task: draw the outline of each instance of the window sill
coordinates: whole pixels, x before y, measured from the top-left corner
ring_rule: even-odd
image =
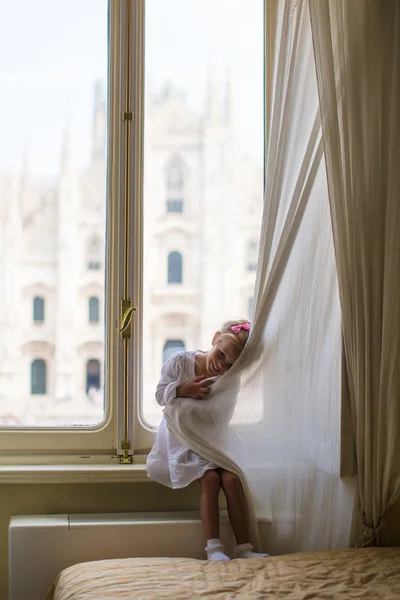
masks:
[[[0,464],[0,484],[53,484],[102,483],[118,483],[149,482],[150,480],[147,475],[146,466],[144,463],[131,464],[124,465],[120,464],[105,464],[101,463],[93,464],[73,464],[72,462],[68,464]]]

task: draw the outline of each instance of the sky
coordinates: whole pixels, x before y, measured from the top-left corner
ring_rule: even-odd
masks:
[[[58,175],[62,132],[69,123],[73,134],[76,165],[83,166],[89,161],[93,111],[93,87],[96,79],[107,80],[108,58],[107,38],[108,20],[108,1],[102,0],[0,0],[0,171],[20,171],[24,155],[28,156],[29,171],[36,177],[51,180]],[[231,76],[238,133],[243,150],[261,164],[263,144],[263,0],[145,0],[146,21],[145,64],[146,84],[156,91],[167,79],[184,92],[189,103],[195,110],[201,110],[204,102],[205,87],[210,73],[223,84],[229,71]]]

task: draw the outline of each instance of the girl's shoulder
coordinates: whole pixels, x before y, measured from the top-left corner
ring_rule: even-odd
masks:
[[[197,354],[204,354],[204,352],[200,350],[189,351],[183,350],[185,351],[180,351],[176,353],[171,357],[174,358],[185,358],[194,359]]]
[[[199,351],[181,351],[173,355],[174,362],[179,363],[186,363],[195,362],[195,357],[198,352]]]

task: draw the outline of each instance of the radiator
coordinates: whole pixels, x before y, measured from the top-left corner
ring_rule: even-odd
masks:
[[[126,513],[108,514],[72,514],[15,516],[11,518],[9,526],[9,600],[42,600],[53,580],[61,570],[76,563],[111,558],[138,557],[184,557],[205,559],[204,549],[206,541],[203,532],[199,512],[177,512]],[[229,554],[233,547],[233,536],[225,510],[221,512],[221,538]]]

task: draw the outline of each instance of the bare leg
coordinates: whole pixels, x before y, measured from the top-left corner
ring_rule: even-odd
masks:
[[[222,483],[222,487],[226,497],[229,518],[232,526],[236,541],[238,545],[249,542],[249,534],[247,524],[247,510],[246,503],[241,483],[239,478],[236,474],[222,469],[221,475]]]
[[[219,472],[213,469],[208,469],[201,479],[201,493],[200,508],[203,526],[207,539],[219,538],[219,508],[218,501],[221,484],[221,480]]]

